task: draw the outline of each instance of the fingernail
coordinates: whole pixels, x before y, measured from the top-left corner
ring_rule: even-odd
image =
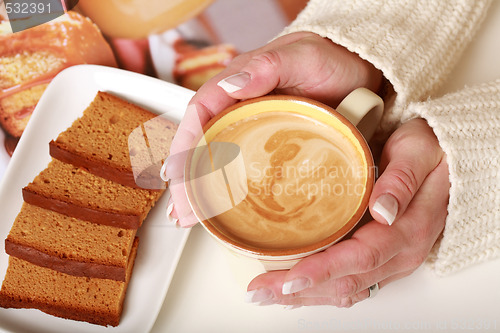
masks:
[[[168,182],[170,180],[166,175],[166,170],[168,162],[168,157],[164,162],[161,168],[160,172],[160,176],[163,181]]]
[[[296,305],[288,305],[283,308],[286,310],[291,310],[296,309],[302,307],[302,305],[294,304]]]
[[[167,208],[166,213],[167,220],[171,223],[175,224],[177,227],[177,223],[178,219],[172,217],[171,214],[173,210],[174,206],[174,204],[173,202],[169,204]]]
[[[247,292],[245,296],[245,302],[250,303],[258,303],[267,301],[273,298],[273,294],[272,291],[266,288],[260,288],[262,289],[258,289],[252,290]]]
[[[309,287],[310,285],[310,280],[306,278],[302,277],[301,278],[297,278],[293,280],[285,282],[282,287],[282,295],[286,295],[298,292],[303,290]]]
[[[397,215],[398,211],[398,202],[395,197],[389,194],[384,194],[379,196],[373,206],[373,210],[382,216],[386,221],[390,225],[392,225]]]
[[[219,83],[216,84],[228,93],[233,93],[240,90],[246,86],[249,82],[250,80],[250,76],[248,73],[244,72],[240,72],[240,73],[235,74],[228,77],[218,82]]]

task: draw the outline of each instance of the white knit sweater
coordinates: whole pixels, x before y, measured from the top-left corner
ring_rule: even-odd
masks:
[[[448,159],[451,186],[447,220],[443,235],[427,261],[439,275],[449,274],[474,263],[500,257],[500,79],[477,87],[465,88],[461,91],[441,97],[433,97],[473,37],[484,17],[490,4],[489,0],[337,0],[310,0],[306,8],[284,32],[311,31],[329,39],[358,54],[381,70],[392,85],[396,94],[386,102],[387,106],[380,127],[380,133],[388,135],[403,122],[416,117],[425,118],[433,129]]]

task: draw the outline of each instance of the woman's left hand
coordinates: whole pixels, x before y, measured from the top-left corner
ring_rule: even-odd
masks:
[[[299,306],[328,304],[340,307],[348,307],[369,297],[368,288],[377,283],[382,287],[393,281],[409,275],[423,263],[444,228],[447,210],[449,187],[449,174],[445,156],[432,130],[424,120],[416,119],[406,123],[393,133],[383,149],[380,168],[383,172],[376,183],[370,199],[370,211],[375,220],[367,223],[354,232],[351,238],[340,242],[319,253],[310,256],[302,260],[288,271],[277,271],[265,273],[255,278],[248,286],[247,301],[262,304],[279,304]]]

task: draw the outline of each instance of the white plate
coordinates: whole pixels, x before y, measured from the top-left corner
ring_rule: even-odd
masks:
[[[20,209],[23,201],[21,191],[50,161],[48,143],[68,127],[80,116],[93,99],[98,90],[107,91],[159,114],[165,114],[167,118],[178,123],[193,92],[184,88],[142,75],[117,69],[91,65],[80,65],[68,69],[62,72],[52,81],[39,102],[7,168],[0,187],[0,240],[3,244]],[[134,270],[127,293],[120,325],[114,328],[57,318],[32,309],[0,309],[0,329],[9,332],[73,332],[146,332],[150,330],[157,317],[189,233],[188,229],[177,229],[166,221],[165,213],[168,194],[159,200],[139,231],[140,243]],[[3,245],[0,253],[0,280],[3,281],[8,263],[8,258]]]

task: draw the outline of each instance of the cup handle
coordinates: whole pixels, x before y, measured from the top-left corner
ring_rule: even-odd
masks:
[[[368,89],[364,88],[358,88],[347,95],[339,105],[336,110],[349,120],[353,124],[355,125],[368,142],[372,137],[381,119],[384,107],[384,102],[380,97]]]

